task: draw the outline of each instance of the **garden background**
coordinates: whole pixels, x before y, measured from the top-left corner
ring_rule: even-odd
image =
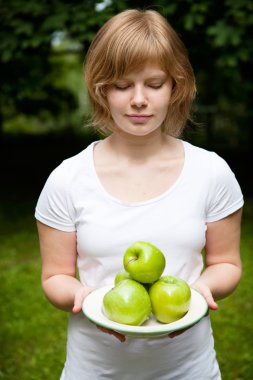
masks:
[[[68,315],[53,308],[42,294],[40,282],[40,260],[37,236],[33,214],[37,198],[48,175],[62,160],[79,152],[99,136],[84,126],[89,117],[89,109],[82,73],[85,53],[96,31],[109,18],[123,9],[140,7],[156,9],[168,19],[186,44],[197,77],[198,95],[193,108],[197,127],[190,124],[183,138],[193,143],[216,152],[226,159],[239,181],[245,196],[245,207],[242,226],[242,242],[241,247],[244,270],[242,281],[234,294],[219,303],[219,310],[211,313],[218,357],[224,380],[251,380],[253,376],[253,316],[253,285],[251,273],[252,268],[253,218],[252,156],[253,148],[253,72],[252,68],[253,54],[253,2],[245,0],[183,0],[137,1],[125,0],[83,1],[43,0],[36,2],[21,0],[0,1],[0,13],[1,17],[0,36],[1,78],[0,105],[0,291],[1,298],[0,315],[0,379],[11,380],[58,380],[64,362],[67,321]]]

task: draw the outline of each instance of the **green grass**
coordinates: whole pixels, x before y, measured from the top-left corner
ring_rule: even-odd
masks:
[[[20,203],[9,203],[0,206],[0,294],[1,298],[0,317],[0,379],[11,380],[55,380],[59,378],[65,358],[65,351],[67,324],[68,315],[52,307],[43,296],[40,281],[40,259],[37,236],[33,214],[34,202]],[[253,266],[252,248],[253,244],[253,202],[250,200],[246,202],[242,230],[242,242],[241,247],[244,270],[243,278],[235,293],[225,300],[219,302],[220,307],[218,311],[211,313],[217,354],[224,380],[253,380],[253,344],[253,283],[251,274]]]
[[[223,380],[249,380],[253,379],[253,290],[253,281],[252,277],[253,261],[252,249],[253,245],[253,200],[246,200],[245,205],[242,226],[241,253],[243,264],[243,274],[241,282],[235,292],[227,298],[219,302],[219,310],[211,313],[216,347],[217,355],[223,375]]]
[[[59,378],[65,355],[65,346],[67,323],[67,315],[51,306],[45,299],[41,290],[40,277],[40,260],[37,236],[33,215],[34,204],[7,204],[0,209],[0,223],[1,227],[0,244],[0,267],[1,279],[0,294],[1,298],[0,321],[1,330],[0,339],[0,379],[13,380],[54,380]]]

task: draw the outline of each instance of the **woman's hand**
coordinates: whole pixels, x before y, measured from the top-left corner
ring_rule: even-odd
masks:
[[[126,337],[124,335],[117,332],[113,330],[108,329],[100,326],[97,326],[97,328],[105,333],[115,336],[122,344],[126,339]]]
[[[206,299],[209,309],[215,310],[218,309],[218,305],[214,300],[214,299],[210,290],[204,283],[199,280],[193,284],[192,287],[196,290]],[[126,338],[125,337],[125,336],[115,331],[99,326],[96,327],[105,333],[112,335],[114,335],[120,342],[124,342]],[[191,325],[190,327],[170,333],[168,336],[171,338],[173,338],[179,335],[180,335],[192,327]]]
[[[200,293],[205,299],[208,305],[208,308],[212,310],[216,310],[218,309],[218,305],[215,301],[210,290],[207,286],[207,285],[202,282],[199,280],[195,282],[191,287]],[[192,327],[194,326],[190,326],[190,327],[180,330],[170,333],[168,337],[173,338],[179,335],[180,335]]]
[[[77,290],[75,294],[74,303],[74,305],[72,309],[72,312],[76,314],[80,312],[82,309],[82,305],[85,299],[94,289],[87,286],[83,286]],[[124,342],[126,338],[125,337],[125,336],[115,331],[102,327],[97,325],[96,327],[103,332],[108,334],[113,335],[121,342]]]
[[[76,291],[74,299],[74,305],[72,309],[72,312],[75,313],[79,313],[82,309],[82,305],[84,301],[84,300],[94,289],[87,286],[82,286]]]
[[[199,280],[193,284],[192,287],[196,290],[205,298],[208,305],[209,309],[216,310],[218,309],[218,305],[214,300],[214,299],[210,290],[204,283]],[[120,342],[124,342],[126,338],[125,337],[125,336],[115,331],[99,326],[96,327],[105,333],[112,335],[114,335]],[[192,327],[191,325],[190,327],[170,333],[168,336],[171,338],[173,338],[179,335],[180,335]]]
[[[206,299],[209,309],[215,310],[218,309],[218,306],[214,299],[210,290],[207,285],[200,280],[198,280],[191,286],[196,290]],[[94,289],[86,286],[82,286],[82,287],[78,289],[75,295],[74,304],[72,311],[74,313],[79,313],[82,309],[82,305],[84,300]],[[127,339],[124,335],[112,330],[99,326],[96,327],[103,332],[114,336],[122,343]],[[193,326],[177,331],[173,332],[168,335],[171,339],[183,333],[187,330]]]
[[[199,292],[205,299],[208,305],[209,309],[213,310],[217,310],[218,309],[218,305],[215,301],[211,292],[208,286],[200,280],[197,280],[192,286],[192,288]]]

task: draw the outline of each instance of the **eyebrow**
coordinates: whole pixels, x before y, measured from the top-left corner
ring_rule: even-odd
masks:
[[[158,75],[147,78],[147,80],[161,80],[162,78],[162,80],[167,78],[168,76],[165,74],[160,74],[162,75]]]
[[[146,81],[153,80],[161,80],[161,79],[163,80],[169,78],[169,77],[170,76],[165,73],[160,73],[162,74],[156,74],[149,77],[145,78]],[[117,81],[131,80],[131,79],[127,74],[126,76],[122,76],[124,77],[118,79]]]

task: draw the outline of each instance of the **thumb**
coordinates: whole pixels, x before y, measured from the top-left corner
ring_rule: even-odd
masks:
[[[218,305],[213,298],[214,297],[210,294],[212,293],[204,295],[205,298],[207,302],[209,309],[213,310],[217,310],[218,309]]]
[[[205,299],[208,305],[209,309],[213,310],[217,310],[218,308],[218,304],[216,303],[210,290],[206,285],[202,284],[201,285],[196,283],[197,284],[194,284],[193,288],[199,292]]]
[[[75,297],[74,301],[74,305],[72,309],[73,314],[74,313],[78,313],[82,310],[82,306],[83,300],[81,296],[82,295],[76,294]]]
[[[82,309],[82,305],[84,300],[87,296],[93,289],[91,288],[85,287],[79,288],[75,295],[74,301],[74,305],[72,309],[72,312],[75,313],[79,313]]]

